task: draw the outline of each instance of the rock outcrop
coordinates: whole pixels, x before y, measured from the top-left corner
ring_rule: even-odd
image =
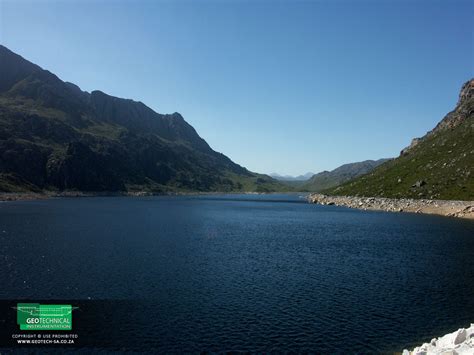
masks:
[[[462,86],[457,104],[455,110],[449,113],[437,124],[435,128],[430,131],[424,136],[420,138],[414,138],[409,146],[405,148],[401,151],[401,155],[406,155],[421,142],[431,136],[444,130],[452,129],[456,127],[471,116],[474,112],[474,108],[472,104],[472,101],[474,97],[474,79],[471,79]]]

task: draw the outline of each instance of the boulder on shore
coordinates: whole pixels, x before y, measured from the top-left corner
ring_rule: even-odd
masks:
[[[469,328],[462,328],[452,333],[447,334],[441,337],[432,339],[429,343],[425,343],[418,347],[416,347],[411,351],[405,349],[402,355],[432,355],[445,354],[468,355],[474,355],[474,324],[471,324]]]

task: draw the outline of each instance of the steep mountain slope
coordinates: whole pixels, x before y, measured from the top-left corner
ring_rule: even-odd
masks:
[[[459,100],[454,110],[446,115],[435,128],[424,136],[413,140],[410,146],[402,150],[399,157],[382,165],[370,173],[335,188],[324,191],[329,194],[363,196],[401,197],[420,198],[445,199],[474,200],[474,78],[463,85],[459,96]]]
[[[368,160],[360,162],[345,164],[331,171],[324,171],[314,175],[307,181],[300,185],[300,190],[305,191],[318,192],[339,185],[356,177],[366,174],[390,159],[381,159],[377,160]]]
[[[110,96],[100,91],[84,92],[73,84],[61,81],[57,76],[22,58],[5,47],[0,46],[0,191],[76,190],[89,191],[231,191],[270,191],[283,188],[277,181],[265,175],[255,174],[236,164],[223,154],[213,151],[179,113],[165,115],[157,113],[142,103]]]

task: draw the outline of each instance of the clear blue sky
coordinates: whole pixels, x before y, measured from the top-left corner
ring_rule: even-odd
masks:
[[[328,1],[100,1],[0,1],[0,42],[12,50],[87,91],[99,89],[113,95],[141,101],[161,113],[179,112],[215,150],[222,152],[238,163],[254,171],[268,173],[297,174],[334,168],[346,162],[394,156],[416,136],[423,135],[454,107],[461,84],[474,76],[474,1],[437,1],[343,0]]]

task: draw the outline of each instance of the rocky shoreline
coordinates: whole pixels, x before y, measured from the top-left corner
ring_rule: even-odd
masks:
[[[63,192],[58,192],[47,191],[38,193],[32,192],[20,192],[10,193],[12,192],[4,193],[0,192],[0,202],[13,201],[43,200],[51,198],[70,197],[83,197],[106,196],[141,196],[146,194],[132,194],[110,193],[78,192],[71,191]]]
[[[374,197],[335,196],[331,196],[320,194],[311,194],[307,196],[309,202],[324,205],[333,205],[368,210],[395,212],[404,212],[432,214],[462,218],[474,219],[474,201],[461,201],[441,200],[419,199],[397,199]]]
[[[256,192],[187,192],[183,191],[179,192],[150,192],[146,191],[120,192],[93,192],[71,191],[56,192],[52,191],[34,193],[36,192],[0,192],[0,202],[13,201],[44,200],[42,199],[57,198],[86,197],[109,197],[118,196],[135,197],[158,196],[188,196],[207,195],[230,194],[238,194],[257,195],[266,194],[268,193]]]

